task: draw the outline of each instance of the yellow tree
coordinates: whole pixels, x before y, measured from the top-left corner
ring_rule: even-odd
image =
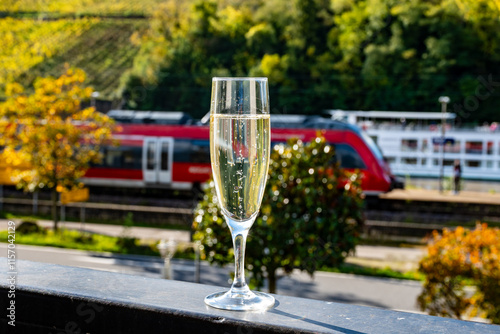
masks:
[[[93,162],[99,162],[101,158],[100,146],[111,139],[113,121],[105,115],[96,111],[93,107],[81,109],[81,101],[89,100],[92,88],[84,86],[85,74],[82,70],[68,68],[59,78],[49,77],[37,79],[34,84],[34,91],[30,94],[25,94],[23,88],[18,84],[10,84],[6,90],[7,100],[0,105],[0,146],[5,146],[5,153],[11,153],[28,164],[31,168],[27,171],[18,171],[15,175],[18,187],[28,191],[35,191],[43,188],[52,190],[52,214],[54,221],[54,229],[58,229],[57,204],[57,191],[75,188],[80,186],[79,180]]]

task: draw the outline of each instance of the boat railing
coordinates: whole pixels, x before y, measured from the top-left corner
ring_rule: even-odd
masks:
[[[439,133],[441,132],[441,126],[432,124],[430,125],[414,125],[410,124],[406,125],[400,124],[375,124],[367,126],[367,125],[362,124],[357,125],[362,129],[366,131],[375,130],[387,130],[414,131],[425,131]],[[482,126],[453,126],[449,125],[445,127],[445,132],[461,132],[496,133],[500,133],[500,128],[494,128]]]

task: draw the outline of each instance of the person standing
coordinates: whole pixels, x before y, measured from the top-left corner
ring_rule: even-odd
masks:
[[[461,168],[460,161],[455,159],[453,172],[454,188],[454,193],[455,195],[459,193],[460,189],[461,172]]]

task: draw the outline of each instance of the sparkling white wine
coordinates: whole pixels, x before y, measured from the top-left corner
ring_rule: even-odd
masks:
[[[211,116],[210,125],[210,144],[212,169],[219,202],[222,209],[227,216],[236,221],[245,221],[249,219],[259,211],[267,178],[270,149],[270,115],[242,115],[216,114]]]

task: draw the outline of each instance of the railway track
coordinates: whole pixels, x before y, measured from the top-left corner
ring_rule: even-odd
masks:
[[[141,205],[119,204],[107,203],[103,203],[83,202],[81,203],[71,203],[64,206],[68,209],[73,208],[95,209],[104,210],[127,211],[136,211],[151,212],[169,214],[189,215],[193,213],[193,209],[184,208],[168,207],[147,206]],[[7,198],[2,200],[4,204],[13,204],[26,205],[33,206],[33,200],[29,199],[19,199]],[[52,205],[51,201],[47,200],[38,200],[38,206],[50,206]],[[57,204],[60,206],[60,203]]]
[[[394,196],[390,197],[384,194],[378,198],[368,198],[366,202],[366,217],[371,220],[388,221],[397,221],[417,223],[427,223],[431,222],[443,225],[456,224],[472,224],[478,221],[482,221],[496,224],[500,223],[500,201],[495,197],[475,198],[470,196],[461,198],[453,196],[426,196],[398,197]]]
[[[132,218],[135,223],[159,225],[178,226],[184,228],[192,223],[193,214],[196,202],[191,199],[162,199],[132,198],[116,196],[94,196],[90,198],[88,202],[72,203],[62,206],[58,203],[61,219],[95,221],[93,222],[105,221],[115,223],[121,223],[132,214]],[[0,200],[0,211],[16,213],[17,214],[50,216],[52,202],[48,200],[46,194],[43,194],[40,199],[27,198],[25,194],[23,198],[17,197],[7,197]],[[115,202],[108,202],[112,200]]]
[[[374,237],[408,237],[421,238],[429,234],[434,230],[440,230],[445,227],[452,227],[459,224],[473,226],[476,221],[484,221],[495,224],[500,224],[500,206],[493,204],[471,203],[420,201],[397,200],[388,198],[377,198],[371,197],[366,200],[365,220],[364,234]],[[83,211],[86,221],[108,221],[118,223],[123,222],[126,217],[132,214],[134,223],[144,223],[159,226],[166,225],[186,228],[191,225],[197,201],[187,194],[177,195],[173,193],[149,197],[113,195],[105,193],[91,194],[90,202],[69,204],[64,207],[65,219],[80,220]],[[46,194],[42,194],[36,202],[28,195],[15,191],[6,193],[9,197],[1,199],[2,211],[31,215],[36,211],[40,215],[50,215],[51,202]]]

